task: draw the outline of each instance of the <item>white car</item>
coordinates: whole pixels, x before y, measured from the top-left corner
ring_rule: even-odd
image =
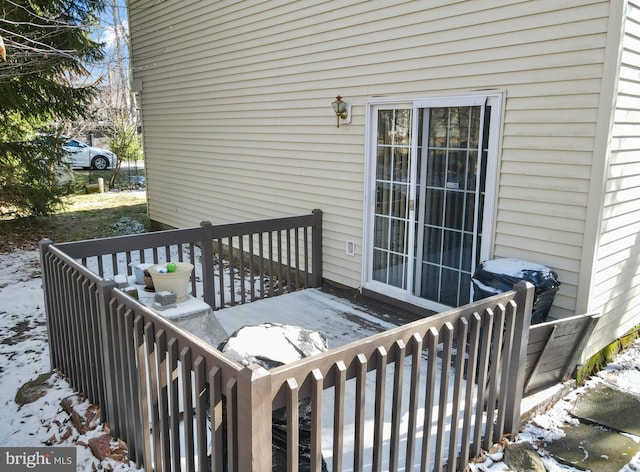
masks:
[[[71,166],[73,169],[84,168],[89,168],[99,170],[103,170],[115,167],[117,162],[117,156],[112,152],[106,149],[93,147],[76,139],[70,139],[63,144],[63,149],[68,153]]]

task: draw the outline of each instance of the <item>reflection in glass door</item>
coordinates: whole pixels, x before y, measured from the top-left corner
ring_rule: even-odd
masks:
[[[401,109],[381,110],[378,115],[375,182],[375,206],[373,256],[373,271],[372,278],[377,281],[403,289],[407,289],[407,276],[409,256],[409,197],[410,185],[409,174],[410,170],[409,159],[411,148],[411,110]]]
[[[374,154],[368,161],[376,166],[370,173],[372,180],[371,191],[376,192],[372,204],[369,279],[376,287],[388,287],[412,297],[426,299],[434,306],[458,306],[471,301],[471,276],[481,258],[487,256],[487,248],[483,246],[483,231],[491,128],[490,117],[500,107],[493,107],[486,97],[464,97],[460,100],[415,102],[411,108],[381,106],[375,109],[374,120],[375,137],[371,136]]]
[[[414,291],[414,295],[449,306],[458,306],[471,301],[471,276],[479,257],[485,188],[486,150],[486,139],[489,122],[485,118],[485,108],[478,106],[444,107],[421,110],[422,128],[418,143],[417,199]]]

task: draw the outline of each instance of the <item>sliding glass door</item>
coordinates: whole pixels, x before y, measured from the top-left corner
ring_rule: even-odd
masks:
[[[414,101],[409,103],[370,106],[371,129],[375,130],[369,153],[369,203],[369,252],[366,286],[394,295],[426,301],[425,305],[437,308],[462,305],[471,301],[471,276],[478,262],[489,255],[490,220],[493,214],[493,188],[487,184],[495,182],[496,143],[499,103],[499,97],[468,96]]]

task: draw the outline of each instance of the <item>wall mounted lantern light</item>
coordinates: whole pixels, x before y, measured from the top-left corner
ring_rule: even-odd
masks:
[[[351,119],[351,105],[348,103],[342,100],[342,96],[338,95],[335,101],[332,102],[332,106],[334,111],[336,115],[337,123],[337,127],[339,128],[341,124],[350,123]]]

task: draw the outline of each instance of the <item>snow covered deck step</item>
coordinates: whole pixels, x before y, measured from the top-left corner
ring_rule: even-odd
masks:
[[[318,289],[306,289],[272,298],[268,298],[245,304],[222,309],[215,312],[216,317],[224,329],[230,334],[243,326],[270,322],[297,326],[318,331],[328,339],[329,348],[337,347],[398,326],[393,323],[385,321],[374,315],[367,312],[365,308],[354,303],[347,299],[338,297]]]

